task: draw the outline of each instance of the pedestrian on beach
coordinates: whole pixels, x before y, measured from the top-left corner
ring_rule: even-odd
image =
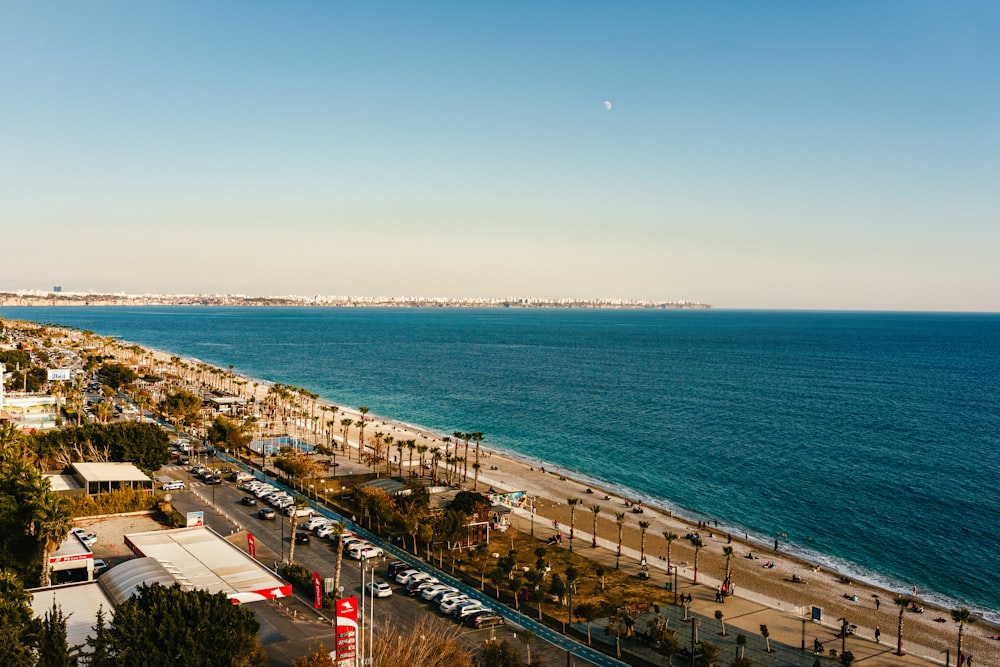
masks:
[[[877,625],[874,632],[874,634],[876,643],[880,643],[880,629]]]
[[[875,604],[876,610],[879,610],[880,606],[880,598],[876,597],[875,600]]]

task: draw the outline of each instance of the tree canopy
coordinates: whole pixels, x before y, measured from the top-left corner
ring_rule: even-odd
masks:
[[[146,667],[153,665],[195,667],[229,665],[235,667],[253,667],[265,664],[265,654],[256,635],[259,629],[259,622],[249,609],[234,604],[222,593],[211,594],[201,590],[183,591],[178,584],[168,588],[155,584],[143,584],[135,595],[118,606],[104,638],[94,648],[109,656],[113,664],[123,667]]]

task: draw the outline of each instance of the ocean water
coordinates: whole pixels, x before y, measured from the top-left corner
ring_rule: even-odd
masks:
[[[1000,621],[1000,591],[994,586],[1000,519],[1000,315],[812,312],[236,308],[193,307],[83,308],[0,308],[0,317],[69,325],[235,369],[246,375],[309,389],[326,399],[446,434],[455,430],[484,432],[487,445],[599,482],[691,518],[718,520],[722,530],[743,532],[769,545],[781,533],[783,548],[865,580],[905,592],[915,584],[924,598],[949,606],[962,605]]]

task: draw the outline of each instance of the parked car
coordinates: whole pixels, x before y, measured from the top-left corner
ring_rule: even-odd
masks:
[[[382,598],[391,596],[392,592],[391,588],[387,582],[380,580],[375,580],[377,581],[366,583],[366,589],[375,597]]]
[[[441,584],[433,584],[424,588],[420,592],[422,599],[429,601],[439,594],[450,591],[454,591],[457,589]]]
[[[410,565],[402,561],[394,561],[387,566],[387,576],[394,580],[397,574],[407,569],[411,569]]]
[[[162,490],[174,490],[185,489],[186,487],[185,482],[176,480],[172,480],[164,483],[161,487]]]
[[[242,498],[241,503],[246,506],[257,506],[257,499],[253,496],[246,496]]]
[[[276,512],[271,508],[265,508],[267,507],[259,509],[257,514],[260,519],[273,520],[276,518]]]
[[[331,520],[325,517],[319,516],[315,516],[306,521],[303,527],[307,530],[314,530],[320,526],[330,524]]]
[[[420,595],[423,590],[437,585],[436,583],[428,580],[411,580],[405,587],[407,594],[412,597]]]
[[[311,517],[316,513],[311,507],[296,507],[293,503],[282,508],[283,513],[287,516],[291,516],[293,512],[299,517]]]
[[[97,541],[97,535],[92,533],[88,533],[82,528],[77,527],[72,529],[72,531],[83,543],[83,544],[89,548]]]
[[[188,465],[190,464],[190,460],[187,456],[182,456],[178,458],[177,463],[180,465]]]
[[[439,606],[441,612],[445,614],[451,614],[458,606],[471,601],[466,595],[460,595],[450,598],[446,598]]]
[[[504,618],[498,614],[492,611],[487,611],[482,613],[472,614],[464,618],[464,622],[467,626],[478,628],[491,627],[504,624]]]
[[[296,532],[294,539],[296,544],[309,544],[311,541],[310,535],[305,532]]]
[[[452,612],[453,617],[460,621],[464,621],[464,619],[471,615],[475,615],[489,610],[479,602],[471,599],[469,602],[461,604],[455,607]]]
[[[100,575],[107,570],[109,566],[107,564],[103,559],[95,559],[93,566],[93,572],[95,577]]]
[[[333,535],[334,529],[331,523],[323,524],[313,530],[317,537],[324,538]]]
[[[412,568],[400,571],[396,574],[395,579],[396,583],[405,585],[409,581],[410,577],[415,575],[422,574],[419,570]]]
[[[382,549],[369,544],[362,545],[356,545],[349,550],[348,557],[355,560],[366,560],[370,558],[380,558],[384,556],[384,552]]]

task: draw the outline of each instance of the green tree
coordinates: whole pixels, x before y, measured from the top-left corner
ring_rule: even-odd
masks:
[[[574,615],[587,623],[587,628],[588,646],[591,646],[591,625],[593,621],[597,619],[601,609],[596,604],[588,602],[578,605],[574,611]]]
[[[168,418],[177,423],[192,424],[198,417],[202,402],[200,397],[184,389],[180,389],[175,392],[168,392],[161,403],[160,408]]]
[[[105,619],[103,607],[98,607],[96,623],[86,641],[89,648],[87,663],[88,667],[117,667],[111,648],[110,629]]]
[[[34,511],[34,532],[42,546],[42,558],[40,580],[40,586],[45,587],[50,585],[50,576],[49,557],[56,550],[66,537],[72,528],[72,519],[61,500],[55,493],[45,492],[36,501]]]
[[[131,368],[119,363],[105,363],[97,371],[97,375],[102,384],[106,385],[115,390],[120,389],[123,385],[132,383],[137,379],[137,375]]]
[[[51,609],[46,612],[42,620],[37,647],[37,667],[74,667],[77,663],[78,647],[70,647],[67,638],[66,617],[54,600]]]
[[[716,610],[714,614],[715,618],[720,623],[722,632],[721,633],[724,638],[726,635],[726,629],[724,621],[724,613],[720,610]]]
[[[702,641],[700,644],[701,655],[705,665],[712,667],[719,658],[720,650],[719,646],[708,642]]]
[[[259,624],[251,610],[234,604],[222,593],[212,594],[202,590],[183,591],[178,584],[168,588],[156,584],[150,585],[142,584],[135,595],[118,606],[109,630],[110,652],[119,667],[147,667],[151,665],[193,665],[198,666],[231,665],[235,667],[261,666],[265,664],[265,655],[257,636]]]
[[[40,630],[40,623],[35,619],[29,605],[30,595],[24,589],[22,582],[15,572],[5,569],[0,571],[0,665],[7,667],[35,667],[35,657],[33,648]]]

